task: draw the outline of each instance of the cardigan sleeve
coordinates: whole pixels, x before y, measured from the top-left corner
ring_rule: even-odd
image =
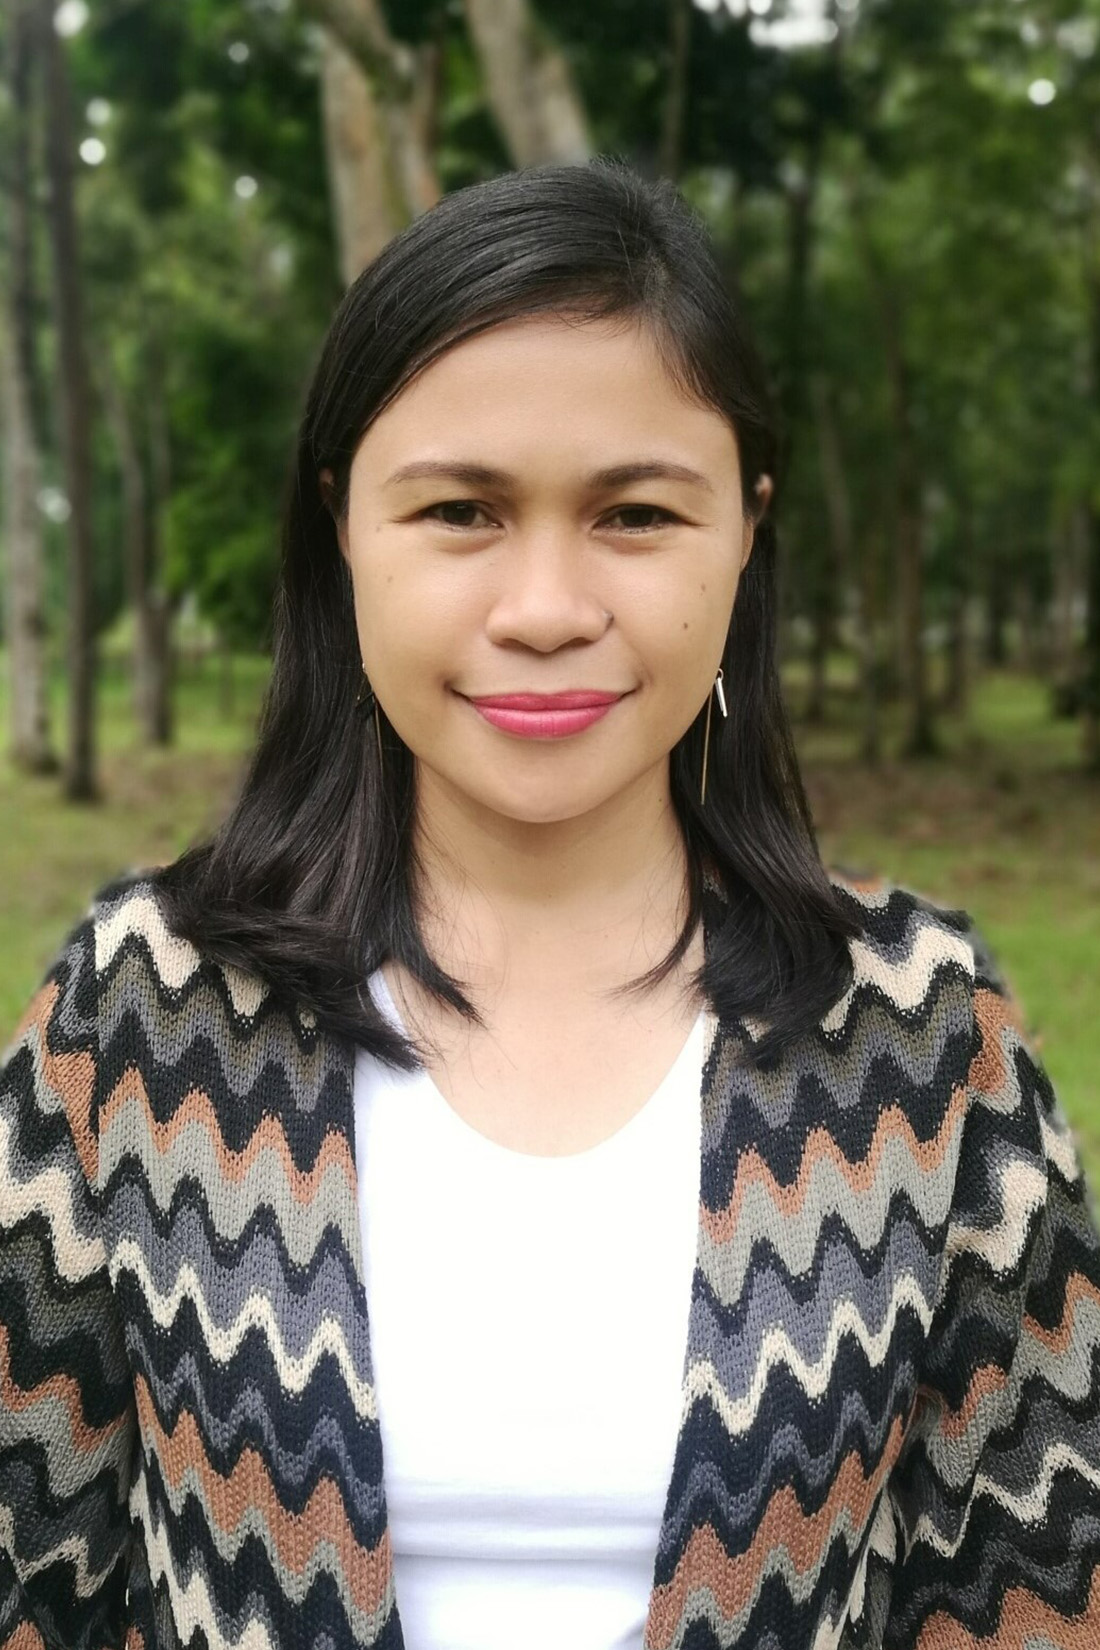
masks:
[[[0,1650],[97,1649],[122,1644],[131,1528],[127,1505],[137,1421],[122,1332],[100,1230],[97,1184],[98,1008],[93,909],[64,942],[0,1058]]]
[[[894,1650],[1017,1650],[1032,1643],[1062,1650],[1093,1650],[1100,1642],[1100,1243],[1094,1206],[1059,1098],[1023,1025],[1020,1010],[981,934],[971,929],[976,968],[967,1103],[942,1267],[912,1424],[888,1484],[871,1543],[868,1590],[878,1567],[881,1632],[852,1640]]]

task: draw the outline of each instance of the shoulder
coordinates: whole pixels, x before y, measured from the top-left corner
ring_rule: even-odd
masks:
[[[864,923],[864,936],[852,943],[855,978],[852,990],[858,997],[860,981],[890,998],[895,1012],[904,1009],[906,1022],[919,1017],[937,1022],[944,1037],[952,1026],[966,1062],[958,1077],[966,1096],[971,1132],[982,1137],[985,1152],[1004,1156],[1002,1136],[1011,1136],[1014,1148],[1036,1163],[1053,1153],[1067,1182],[1080,1182],[1081,1172],[1066,1119],[1014,988],[985,934],[966,909],[938,903],[919,891],[888,881],[829,870],[832,885]],[[947,989],[949,981],[959,981],[959,991]]]
[[[91,912],[94,924],[96,971],[102,983],[110,980],[128,958],[138,958],[165,988],[178,989],[201,967],[201,955],[191,942],[175,934],[169,925],[160,886],[158,867],[136,867],[122,872],[98,889],[93,898]]]
[[[213,989],[236,1018],[253,1018],[270,993],[267,985],[257,974],[207,957],[193,941],[173,929],[162,885],[163,867],[145,866],[123,870],[95,890],[85,921],[91,934],[95,976],[101,1004],[108,1007],[124,992],[142,989],[150,1008],[176,1009],[202,991]]]
[[[830,879],[841,899],[862,921],[863,935],[852,942],[853,986],[824,1022],[824,1029],[847,1040],[858,1023],[875,1044],[905,1045],[908,1059],[919,1039],[929,1071],[951,1092],[950,1119],[953,1139],[955,1215],[967,1229],[984,1230],[991,1209],[1010,1207],[1019,1234],[1045,1200],[1049,1169],[1074,1203],[1083,1204],[1087,1192],[1075,1139],[1025,1020],[1023,1009],[985,935],[966,909],[937,902],[911,886],[829,870]]]
[[[859,923],[860,934],[849,941],[854,976],[848,995],[870,988],[888,999],[899,1011],[916,1012],[951,982],[956,982],[969,1001],[978,982],[998,977],[988,947],[968,910],[934,900],[922,891],[879,875],[867,876],[847,869],[828,867],[826,873],[843,909]]]

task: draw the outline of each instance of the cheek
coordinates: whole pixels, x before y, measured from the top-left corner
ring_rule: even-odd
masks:
[[[368,673],[395,712],[399,702],[410,704],[427,689],[437,687],[440,678],[451,673],[471,621],[459,589],[419,574],[414,559],[388,553],[383,545],[375,545],[355,563],[354,585],[357,628]]]
[[[737,567],[726,557],[694,565],[684,570],[654,619],[656,644],[661,653],[690,681],[697,677],[705,681],[713,660],[715,669],[725,642],[739,579]]]

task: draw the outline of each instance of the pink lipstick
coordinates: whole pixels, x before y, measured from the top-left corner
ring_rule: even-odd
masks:
[[[623,694],[586,690],[576,690],[555,694],[520,693],[477,697],[469,700],[483,718],[503,731],[529,738],[561,738],[583,730],[602,719]]]

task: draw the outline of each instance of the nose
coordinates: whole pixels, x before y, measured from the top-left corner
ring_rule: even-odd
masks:
[[[518,644],[547,654],[574,641],[597,641],[606,631],[610,616],[595,587],[591,557],[575,534],[561,528],[530,532],[510,538],[498,562],[500,572],[491,603],[486,626],[490,640],[499,645]]]

